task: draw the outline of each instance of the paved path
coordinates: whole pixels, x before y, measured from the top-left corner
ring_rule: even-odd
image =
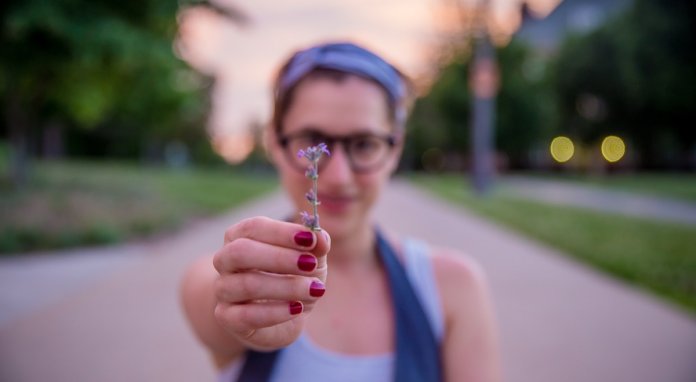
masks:
[[[488,273],[500,323],[506,380],[514,382],[647,381],[693,382],[696,374],[696,320],[675,308],[566,259],[559,253],[470,215],[462,210],[434,199],[398,181],[389,188],[378,210],[378,217],[384,224],[404,233],[428,238],[434,242],[463,249],[480,262]],[[202,348],[195,341],[182,318],[177,301],[177,287],[183,268],[196,256],[210,252],[220,245],[224,227],[241,218],[254,215],[282,216],[289,210],[287,201],[277,194],[212,221],[198,224],[170,238],[135,245],[93,251],[93,257],[112,251],[111,265],[89,268],[100,277],[84,276],[90,272],[78,269],[71,285],[60,284],[67,272],[57,272],[52,283],[48,271],[37,274],[26,271],[23,276],[10,282],[0,279],[0,289],[13,288],[17,301],[41,298],[42,288],[58,291],[37,305],[18,309],[0,325],[0,381],[213,381],[215,375]],[[36,262],[31,265],[0,261],[0,274],[9,267],[43,268]],[[0,299],[4,310],[12,304]],[[130,253],[118,254],[118,248]]]
[[[147,259],[147,244],[130,244],[105,248],[88,248],[66,251],[59,254],[48,252],[14,258],[8,258],[0,260],[0,327],[53,303],[77,293],[86,286],[97,282],[107,275],[124,269]]]
[[[503,188],[519,196],[554,204],[574,206],[608,212],[613,212],[633,216],[692,225],[696,225],[696,204],[673,199],[650,196],[638,195],[630,192],[611,190],[557,181],[512,176],[501,179],[501,184]]]

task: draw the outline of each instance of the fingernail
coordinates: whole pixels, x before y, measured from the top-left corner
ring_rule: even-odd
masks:
[[[314,270],[316,268],[317,264],[317,260],[314,256],[307,254],[303,254],[298,257],[297,265],[300,270],[309,272]]]
[[[314,240],[314,238],[311,232],[306,231],[302,231],[297,233],[296,233],[294,237],[294,240],[297,245],[308,247],[312,245]]]
[[[295,315],[299,314],[303,311],[303,307],[302,303],[298,301],[294,301],[289,304],[290,313],[291,315]]]
[[[325,287],[323,283],[319,281],[313,281],[310,286],[310,295],[313,297],[320,297],[324,295],[325,291]]]

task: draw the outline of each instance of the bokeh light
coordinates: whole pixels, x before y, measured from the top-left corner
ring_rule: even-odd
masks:
[[[575,151],[573,142],[567,137],[563,136],[559,136],[554,138],[551,142],[550,147],[550,152],[553,159],[560,163],[566,162],[571,159]]]
[[[624,141],[620,137],[616,136],[606,136],[602,142],[601,147],[601,152],[604,158],[609,162],[616,162],[620,160],[625,154],[626,148]]]

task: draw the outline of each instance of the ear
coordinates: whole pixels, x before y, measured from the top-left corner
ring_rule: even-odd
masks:
[[[277,155],[282,151],[278,143],[276,130],[272,124],[269,124],[264,130],[262,139],[263,145],[264,150],[266,154],[266,157],[269,161],[275,167],[277,167],[278,160]]]
[[[397,136],[395,144],[392,151],[389,165],[389,169],[390,173],[394,173],[397,169],[403,152],[405,139],[405,132],[403,132]]]

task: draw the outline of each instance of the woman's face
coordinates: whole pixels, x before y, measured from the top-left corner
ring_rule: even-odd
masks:
[[[301,82],[295,90],[293,100],[283,120],[282,136],[295,136],[310,132],[331,137],[341,137],[365,134],[383,137],[393,133],[384,92],[377,84],[355,76],[349,76],[341,81],[325,78],[310,78]],[[345,146],[335,142],[332,148],[331,156],[323,166],[319,174],[318,190],[320,225],[329,232],[334,240],[347,237],[370,222],[371,209],[381,190],[396,167],[401,150],[400,141],[397,137],[397,145],[387,153],[382,164],[368,172],[353,172]],[[305,177],[304,172],[291,164],[287,154],[277,142],[277,135],[272,132],[268,144],[274,162],[279,172],[283,186],[288,192],[298,211],[305,210],[311,212],[311,205],[305,200],[305,193],[311,189],[311,181]]]

